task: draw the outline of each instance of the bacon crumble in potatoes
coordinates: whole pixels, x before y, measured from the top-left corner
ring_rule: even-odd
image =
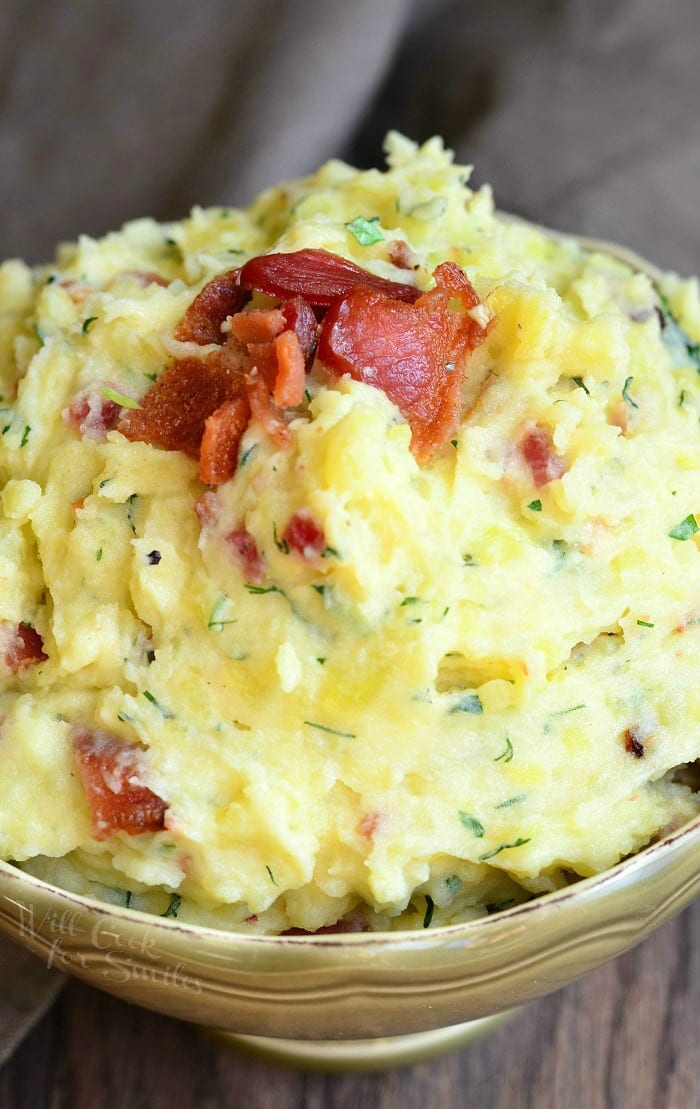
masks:
[[[212,209],[165,227],[143,219],[112,235],[61,247],[54,265],[31,270],[16,260],[0,268],[1,497],[0,542],[0,855],[52,882],[117,903],[229,929],[266,933],[430,927],[487,914],[604,869],[699,812],[691,767],[700,755],[700,484],[700,302],[697,283],[666,275],[659,284],[609,255],[496,215],[488,187],[474,193],[438,139],[419,148],[393,134],[386,174],[331,162],[312,177],[266,191],[247,211]]]

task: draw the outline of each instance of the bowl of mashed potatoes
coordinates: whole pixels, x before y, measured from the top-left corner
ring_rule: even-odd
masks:
[[[148,1005],[248,1034],[351,1037],[408,1034],[489,1014],[556,986],[624,949],[697,893],[699,717],[700,603],[700,297],[697,286],[611,247],[553,233],[497,213],[488,186],[476,191],[438,139],[418,146],[395,134],[388,137],[386,173],[330,162],[311,177],[265,191],[247,210],[198,209],[178,224],[133,221],[117,233],[61,247],[52,265],[32,268],[13,260],[0,268],[1,555],[0,632],[0,927],[97,984]],[[371,1017],[358,1019],[359,998],[372,997]]]

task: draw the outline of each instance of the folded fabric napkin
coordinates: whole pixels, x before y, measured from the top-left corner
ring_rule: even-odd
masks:
[[[0,936],[0,1067],[5,1063],[26,1034],[43,1015],[59,992],[65,980],[64,975],[47,969],[38,958]]]

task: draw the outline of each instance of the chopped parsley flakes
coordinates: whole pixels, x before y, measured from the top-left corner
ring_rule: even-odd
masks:
[[[379,223],[379,217],[375,216],[368,219],[362,216],[359,216],[344,225],[361,246],[367,246],[384,240],[384,237],[376,225]]]
[[[460,810],[459,815],[462,824],[478,838],[483,838],[485,831],[484,827],[479,820],[470,814]]]
[[[689,540],[699,529],[695,516],[690,514],[678,524],[669,530],[668,535],[670,538],[681,541]]]

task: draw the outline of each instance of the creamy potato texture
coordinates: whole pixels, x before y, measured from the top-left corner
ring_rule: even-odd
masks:
[[[1,445],[0,616],[5,655],[0,698],[0,856],[67,887],[183,919],[250,931],[315,930],[349,916],[372,928],[433,926],[490,912],[599,871],[698,813],[698,798],[675,770],[700,756],[699,366],[699,285],[667,275],[660,287],[618,260],[497,215],[488,188],[474,192],[437,139],[418,148],[393,135],[386,174],[331,162],[310,178],[269,190],[247,210],[197,209],[181,223],[131,222],[119,233],[62,247],[54,264],[33,270],[14,260],[0,268]],[[179,320],[210,279],[262,254],[309,248],[332,251],[375,275],[429,290],[436,265],[455,261],[471,279],[492,324],[469,360],[462,417],[450,438],[424,463],[411,453],[411,428],[382,388],[313,367],[283,446],[253,417],[242,438],[234,475],[208,492],[191,456],[90,424],[88,408],[104,401],[131,411],[174,360],[211,350],[173,337]],[[140,753],[139,781],[167,805],[160,829],[98,836],[75,753],[79,729],[107,734]],[[324,550],[291,550],[284,531],[294,517],[312,520],[323,536]],[[249,574],[228,540],[235,529],[251,537],[263,571]],[[247,310],[276,303],[257,292]]]

